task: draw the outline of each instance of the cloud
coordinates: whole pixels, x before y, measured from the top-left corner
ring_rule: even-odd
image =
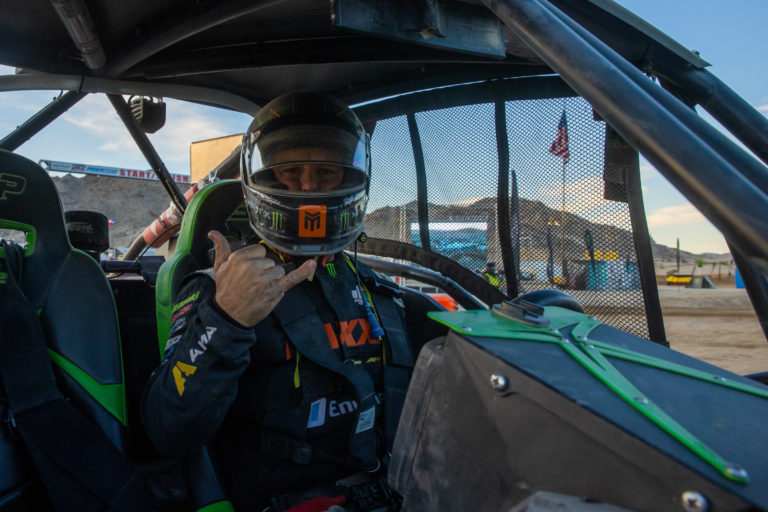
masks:
[[[648,224],[650,228],[655,228],[660,226],[669,225],[685,224],[699,222],[705,220],[705,217],[691,205],[686,204],[667,206],[660,209],[647,216]]]
[[[757,110],[761,112],[765,115],[768,116],[768,104],[764,104],[764,105],[759,106],[758,105]]]
[[[137,150],[134,142],[105,96],[101,95],[88,95],[73,108],[63,115],[62,119],[82,130],[89,136],[93,137],[95,149],[114,152],[125,155],[129,154],[132,158]],[[92,163],[88,161],[83,163]]]
[[[229,126],[215,115],[215,109],[168,99],[167,104],[166,125],[158,132],[149,136],[151,141],[161,158],[172,172],[186,172],[189,167],[189,147],[191,142],[237,133],[242,127]],[[138,152],[135,142],[125,128],[109,102],[104,96],[89,95],[63,117],[66,121],[85,131],[87,135],[94,138],[94,147],[99,150],[116,153],[113,160],[134,159]],[[92,159],[85,163],[96,163],[97,156],[93,155]]]

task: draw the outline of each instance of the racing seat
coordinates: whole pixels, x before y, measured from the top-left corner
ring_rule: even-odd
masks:
[[[207,235],[210,230],[215,229],[227,236],[240,232],[250,232],[247,213],[244,208],[240,180],[224,180],[209,184],[200,190],[189,203],[184,215],[180,232],[173,255],[162,265],[158,273],[156,285],[156,308],[159,349],[161,356],[170,332],[173,298],[182,285],[185,277],[195,271],[213,266],[208,257],[209,249],[213,246]],[[197,509],[214,509],[221,512],[233,510],[218,481],[206,449],[206,448],[187,456],[182,462],[182,468],[187,485],[190,503]]]
[[[213,245],[208,238],[208,232],[214,229],[229,237],[235,234],[250,233],[248,216],[243,203],[243,195],[240,180],[224,180],[205,185],[191,200],[185,212],[175,250],[173,254],[159,270],[156,285],[157,326],[160,353],[163,353],[170,329],[173,297],[180,288],[186,276],[197,270],[208,268],[213,266],[208,254]]]
[[[120,337],[114,300],[107,280],[98,263],[91,257],[71,246],[67,234],[60,199],[53,182],[46,172],[32,161],[10,152],[0,150],[0,229],[22,233],[26,241],[16,281],[37,315],[59,390],[73,406],[105,435],[109,442],[122,452],[126,453],[128,435]],[[43,493],[34,489],[38,482],[22,444],[12,431],[3,427],[0,442],[0,509],[36,504]],[[7,422],[10,416],[4,389],[0,407],[0,413]],[[3,251],[0,256],[10,264],[10,257]],[[2,329],[15,329],[11,324]]]

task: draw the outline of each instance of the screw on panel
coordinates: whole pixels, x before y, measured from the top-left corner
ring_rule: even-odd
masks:
[[[681,501],[683,508],[686,512],[707,512],[709,509],[709,505],[707,500],[701,493],[694,491],[685,491],[681,496]]]
[[[647,398],[640,396],[634,398],[635,401],[641,404],[648,404],[649,402],[649,400]]]
[[[467,332],[472,332],[472,330],[473,330],[471,326],[462,326],[462,330],[466,331]]]
[[[503,375],[491,374],[490,381],[493,388],[498,391],[503,391],[507,390],[509,386],[509,382],[507,377]]]
[[[715,374],[714,379],[721,382],[725,382],[726,380],[726,378]]]

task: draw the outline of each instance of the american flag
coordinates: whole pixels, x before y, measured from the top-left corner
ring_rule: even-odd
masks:
[[[556,156],[563,158],[563,163],[567,164],[570,157],[568,137],[568,130],[566,114],[564,110],[558,124],[556,136],[550,147],[549,152]]]

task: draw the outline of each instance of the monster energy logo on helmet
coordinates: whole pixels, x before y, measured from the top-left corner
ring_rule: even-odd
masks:
[[[271,225],[272,229],[279,231],[283,229],[284,225],[284,221],[283,214],[280,212],[273,211],[271,214]]]
[[[348,212],[342,212],[340,215],[339,228],[341,232],[345,231],[349,229],[349,221],[350,213]]]

